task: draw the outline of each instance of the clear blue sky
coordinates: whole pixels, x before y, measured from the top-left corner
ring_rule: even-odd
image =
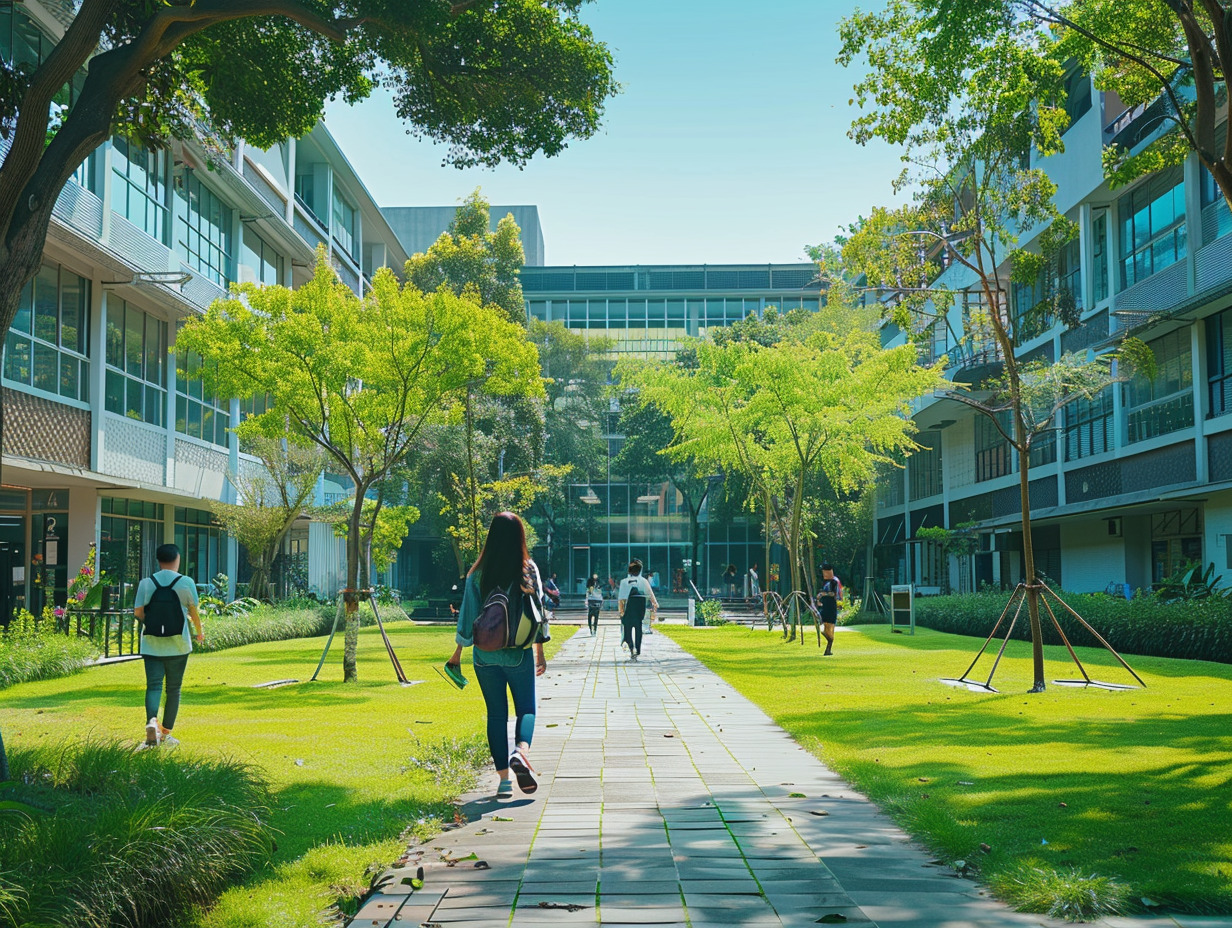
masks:
[[[584,18],[613,51],[622,94],[609,101],[600,133],[553,158],[538,157],[523,170],[509,168],[460,170],[442,166],[443,148],[408,137],[383,93],[353,108],[337,103],[327,109],[326,123],[378,203],[385,206],[452,205],[478,185],[492,203],[538,205],[549,264],[694,263],[779,262],[804,260],[804,246],[830,240],[843,225],[892,197],[890,183],[901,167],[896,150],[858,146],[845,135],[856,110],[848,105],[856,75],[836,65],[838,20],[856,5],[848,0],[709,0],[600,0],[585,7]]]

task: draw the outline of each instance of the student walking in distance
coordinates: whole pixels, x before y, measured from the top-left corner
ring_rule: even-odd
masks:
[[[599,617],[603,602],[603,595],[598,574],[594,574],[588,579],[586,597],[588,626],[591,636],[596,635]]]
[[[203,643],[203,631],[199,613],[196,587],[193,580],[179,573],[180,551],[175,544],[164,544],[155,551],[159,569],[151,576],[143,579],[138,586],[134,603],[134,615],[142,624],[140,651],[143,658],[146,680],[144,717],[147,723],[144,747],[173,746],[180,742],[172,734],[179,708],[182,684],[194,637],[198,643]],[[166,691],[165,706],[160,723],[159,709],[163,699],[164,682]],[[195,635],[190,637],[190,618]]]
[[[754,564],[750,568],[748,572],[749,590],[750,598],[755,599],[760,599],[761,593],[757,568],[758,564]]]
[[[842,600],[842,588],[841,581],[835,576],[832,565],[825,562],[822,566],[822,580],[816,598],[823,626],[823,634],[826,639],[827,643],[823,656],[832,654],[835,626],[837,621],[838,605]]]
[[[524,794],[537,790],[537,777],[529,759],[536,714],[536,677],[542,675],[547,667],[543,644],[550,636],[545,622],[539,629],[531,646],[526,648],[510,647],[489,651],[473,649],[474,670],[486,705],[488,746],[499,778],[496,799],[512,798],[511,770]],[[523,592],[532,595],[541,603],[544,594],[538,569],[528,553],[522,520],[513,512],[502,512],[493,517],[482,551],[467,576],[456,632],[457,646],[447,665],[458,673],[463,648],[473,646],[474,622],[493,590],[507,589],[519,580]],[[509,693],[513,700],[516,717],[514,747],[511,752],[508,737]]]
[[[658,609],[658,603],[652,588],[642,573],[643,566],[641,561],[635,558],[629,564],[627,577],[621,581],[618,596],[618,607],[622,624],[622,645],[629,650],[631,660],[636,661],[640,655],[643,632],[643,624],[648,600],[652,610],[652,623]]]

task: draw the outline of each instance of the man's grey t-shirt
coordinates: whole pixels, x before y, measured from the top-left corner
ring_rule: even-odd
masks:
[[[188,607],[198,605],[196,585],[192,578],[182,575],[173,588],[179,598],[184,611],[184,630],[181,636],[159,637],[142,634],[140,649],[142,655],[161,657],[170,657],[190,654],[192,650],[192,624]],[[140,582],[135,596],[134,607],[143,607],[148,604],[155,590],[154,581],[148,577]],[[175,571],[160,569],[153,575],[160,585],[167,586],[177,575]]]

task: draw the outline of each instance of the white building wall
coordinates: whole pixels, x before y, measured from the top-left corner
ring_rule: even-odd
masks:
[[[1066,522],[1061,524],[1062,577],[1064,589],[1074,592],[1095,592],[1105,590],[1109,583],[1127,583],[1125,545],[1124,538],[1108,536],[1108,522],[1103,519],[1092,519],[1079,522]]]
[[[321,597],[332,600],[346,584],[346,557],[344,540],[334,536],[333,524],[321,522],[311,522],[308,527],[308,551],[309,555],[308,576],[309,589]]]
[[[1212,494],[1205,505],[1203,514],[1204,526],[1203,550],[1205,563],[1215,563],[1215,575],[1223,575],[1223,586],[1232,586],[1232,533],[1232,490]]]
[[[974,436],[974,419],[970,416],[964,416],[953,425],[943,431],[943,460],[945,465],[944,472],[950,489],[969,486],[975,483]]]

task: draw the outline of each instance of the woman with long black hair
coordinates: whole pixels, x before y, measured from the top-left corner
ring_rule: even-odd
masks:
[[[488,744],[499,779],[496,799],[512,798],[511,769],[523,793],[533,793],[537,788],[537,778],[529,760],[529,752],[534,730],[536,709],[535,677],[547,671],[543,643],[550,638],[545,622],[530,648],[508,648],[492,651],[473,650],[474,669],[486,706]],[[457,623],[455,652],[448,663],[455,669],[459,667],[463,648],[473,645],[473,625],[488,596],[495,589],[506,589],[520,578],[522,590],[542,602],[543,590],[538,570],[527,550],[524,525],[518,515],[503,511],[493,518],[480,556],[468,573]],[[516,715],[515,744],[511,752],[508,737],[508,692],[512,696]]]

